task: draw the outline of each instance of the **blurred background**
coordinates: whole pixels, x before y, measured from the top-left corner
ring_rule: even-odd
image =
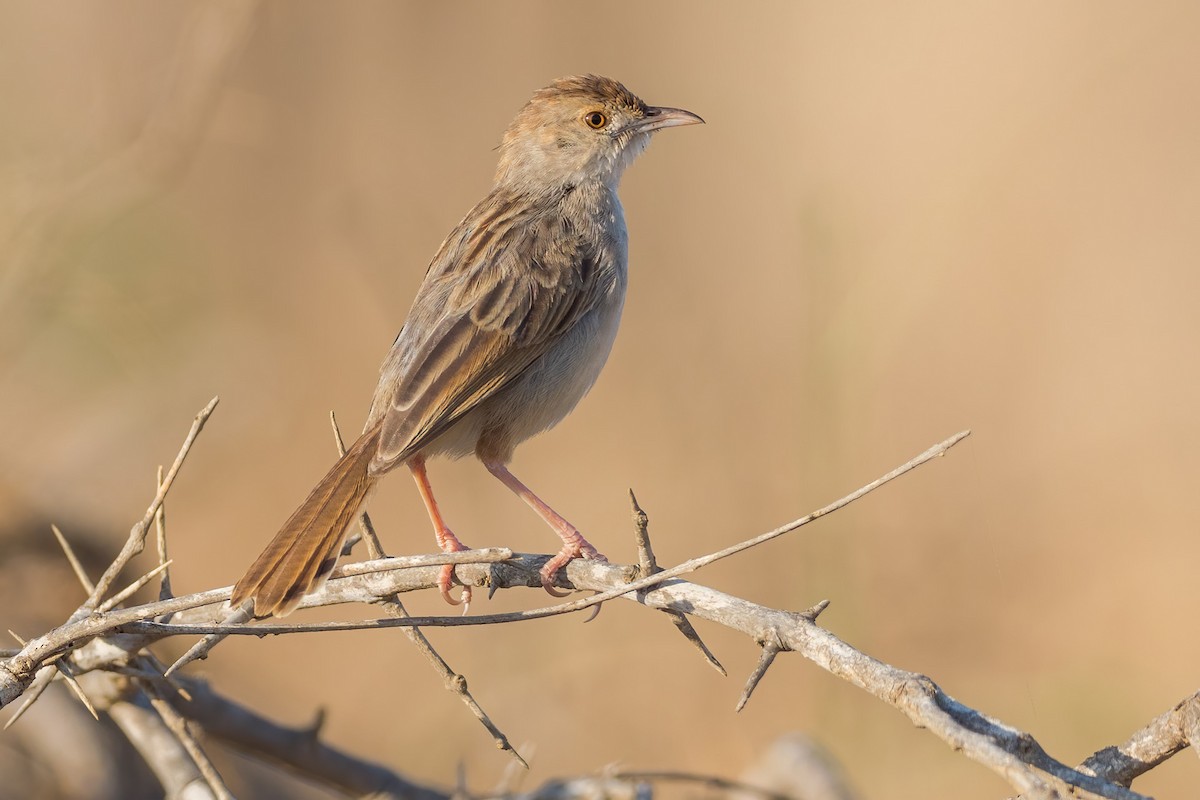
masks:
[[[872,656],[931,676],[954,697],[1029,732],[1069,764],[1119,741],[1196,689],[1200,454],[1200,313],[1200,6],[1186,2],[658,3],[172,2],[28,2],[0,6],[0,585],[2,624],[28,637],[63,619],[82,599],[48,532],[51,521],[100,562],[111,558],[152,497],[157,464],[170,463],[194,414],[216,393],[222,401],[166,503],[177,593],[231,584],[334,457],[326,413],[335,409],[348,435],[362,424],[380,364],[438,242],[489,187],[500,133],[533,90],[559,75],[592,71],[617,77],[649,102],[695,110],[708,125],[662,133],[622,184],[631,241],[631,284],[621,334],[599,385],[563,425],[520,449],[513,469],[615,560],[635,559],[626,489],[647,509],[659,559],[669,565],[772,528],[841,496],[964,427],[975,433],[949,455],[818,524],[696,574],[695,580],[770,606],[800,609],[830,598],[822,624]],[[430,631],[431,638],[534,766],[523,786],[611,766],[738,775],[779,735],[802,730],[831,750],[864,798],[1000,798],[1008,786],[889,708],[798,657],[781,658],[740,715],[732,709],[758,653],[752,642],[706,625],[699,628],[731,673],[718,677],[658,615],[612,602],[591,625],[569,616],[513,627]],[[509,762],[397,631],[230,641],[193,670],[259,711],[297,725],[325,707],[328,741],[421,780],[450,787],[461,763],[474,790],[494,786]],[[544,553],[555,546],[551,533],[475,462],[434,462],[430,472],[449,522],[466,542]],[[434,541],[412,481],[400,474],[384,482],[371,509],[391,553],[431,552]],[[1184,754],[1136,782],[1136,790],[1168,797],[1195,793],[1200,765]],[[36,707],[0,744],[34,762],[55,749],[27,744],[51,712]],[[545,604],[542,594],[514,592],[473,605],[472,614]],[[76,782],[95,790],[103,760],[73,769]],[[406,601],[414,612],[446,611],[432,592]],[[288,797],[326,797],[324,791],[286,782]]]

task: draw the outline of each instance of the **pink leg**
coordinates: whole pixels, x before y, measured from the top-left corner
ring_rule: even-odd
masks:
[[[552,595],[562,597],[567,595],[554,589],[554,580],[557,572],[574,558],[580,557],[607,563],[607,558],[598,552],[580,533],[576,528],[537,496],[508,470],[503,463],[484,461],[485,465],[490,472],[530,506],[533,510],[547,522],[563,541],[563,546],[559,553],[546,563],[540,572],[543,588]]]
[[[458,552],[469,549],[453,533],[446,524],[435,500],[425,467],[425,459],[418,455],[410,459],[408,463],[433,525],[438,546],[445,553]],[[450,605],[469,604],[471,599],[471,587],[464,584],[460,600],[454,600],[450,594],[453,576],[453,565],[443,565],[438,584],[443,597]]]

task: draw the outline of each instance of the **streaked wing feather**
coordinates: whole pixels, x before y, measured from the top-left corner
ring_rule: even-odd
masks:
[[[520,375],[600,300],[608,288],[598,277],[597,252],[557,213],[534,218],[513,199],[492,195],[475,209],[446,241],[431,266],[406,323],[385,363],[385,380],[394,381],[395,390],[384,416],[377,463],[394,464],[426,445],[469,411]],[[417,325],[412,318],[418,314],[427,314]]]

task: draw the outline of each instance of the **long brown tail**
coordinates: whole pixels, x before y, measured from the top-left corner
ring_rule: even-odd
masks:
[[[368,470],[377,442],[377,432],[371,431],[360,437],[343,457],[339,459],[287,521],[234,587],[230,602],[235,608],[253,597],[255,617],[284,616],[293,611],[306,594],[319,586],[333,569],[343,542],[346,530],[358,513],[376,479]]]

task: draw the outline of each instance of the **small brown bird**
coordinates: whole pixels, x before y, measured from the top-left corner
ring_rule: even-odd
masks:
[[[234,587],[231,600],[235,607],[252,598],[255,616],[285,615],[326,578],[334,566],[346,533],[380,476],[404,463],[411,469],[444,553],[467,549],[445,524],[432,493],[425,466],[428,456],[475,454],[488,470],[536,511],[562,539],[562,550],[541,569],[542,585],[551,593],[556,572],[574,557],[604,559],[579,531],[516,478],[506,467],[519,443],[561,421],[593,385],[609,353],[620,319],[627,279],[627,232],[616,188],[626,167],[645,149],[654,130],[704,122],[685,110],[648,106],[614,79],[585,75],[559,79],[535,93],[504,133],[494,186],[447,237],[433,259],[402,328],[384,362],[364,432],[307,497]],[[438,585],[449,603],[453,569],[444,567]]]

